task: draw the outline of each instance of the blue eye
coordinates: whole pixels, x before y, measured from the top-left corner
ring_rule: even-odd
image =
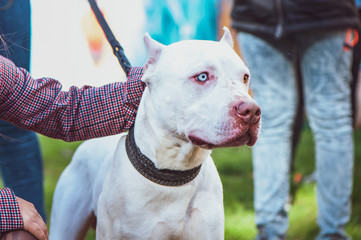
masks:
[[[207,81],[208,79],[208,73],[204,72],[202,73],[201,73],[197,76],[197,80],[201,82]]]

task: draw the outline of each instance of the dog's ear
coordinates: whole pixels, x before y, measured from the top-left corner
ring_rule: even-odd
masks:
[[[220,42],[224,42],[228,44],[232,49],[233,47],[233,41],[232,36],[228,28],[224,26],[223,28],[224,32],[224,33],[220,41]]]
[[[155,65],[154,64],[158,61],[161,54],[165,46],[162,44],[151,38],[149,34],[147,32],[144,36],[144,41],[148,54],[148,59],[144,67],[144,73],[142,79],[142,81],[146,82],[148,85],[149,89],[151,88],[150,79],[152,79],[152,75],[154,74]]]
[[[144,42],[148,53],[148,57],[147,64],[152,64],[157,62],[162,51],[164,47],[164,45],[151,38],[149,34],[147,33],[145,33],[144,38]]]

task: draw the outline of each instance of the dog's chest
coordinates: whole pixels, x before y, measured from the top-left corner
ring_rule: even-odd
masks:
[[[193,207],[190,198],[186,199],[179,191],[175,194],[162,194],[158,191],[148,189],[143,191],[144,195],[140,196],[131,194],[127,194],[126,198],[123,200],[128,203],[121,213],[114,215],[115,219],[122,215],[120,225],[124,235],[138,235],[130,237],[130,239],[142,239],[142,236],[149,236],[148,239],[156,232],[160,231],[164,233],[168,232],[172,233],[172,236],[180,236],[184,235],[185,226],[191,217],[189,213]],[[131,233],[126,229],[132,229]]]
[[[115,167],[110,168],[114,175],[109,179],[114,179],[115,176],[120,177],[121,181],[112,182],[113,190],[106,191],[109,206],[108,209],[113,209],[108,213],[111,214],[110,219],[113,219],[114,224],[120,224],[116,228],[121,227],[123,233],[127,235],[136,234],[142,236],[150,236],[150,234],[160,228],[165,228],[172,231],[181,234],[184,228],[183,226],[188,220],[190,211],[193,207],[193,199],[197,190],[195,183],[177,187],[162,186],[154,183],[145,178],[135,170],[129,161],[121,161],[122,168],[117,170]],[[132,237],[129,239],[141,239],[143,238]],[[128,233],[126,229],[133,229]],[[117,201],[112,200],[117,199]]]

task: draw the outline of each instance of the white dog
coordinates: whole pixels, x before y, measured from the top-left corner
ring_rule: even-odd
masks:
[[[260,109],[248,93],[249,83],[249,71],[243,62],[233,50],[233,41],[227,28],[220,42],[189,40],[165,46],[152,39],[146,34],[144,39],[149,55],[142,81],[147,83],[138,111],[134,128],[126,134],[87,141],[78,148],[71,162],[60,177],[54,196],[51,218],[50,238],[62,240],[82,239],[88,228],[96,224],[97,239],[109,240],[114,239],[182,239],[186,240],[195,239],[224,239],[223,195],[221,181],[210,155],[212,148],[252,145],[256,142],[260,125]]]

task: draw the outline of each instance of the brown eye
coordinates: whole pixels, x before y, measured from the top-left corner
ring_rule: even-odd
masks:
[[[244,74],[243,78],[243,82],[246,84],[247,84],[249,79],[249,75],[248,74]]]

